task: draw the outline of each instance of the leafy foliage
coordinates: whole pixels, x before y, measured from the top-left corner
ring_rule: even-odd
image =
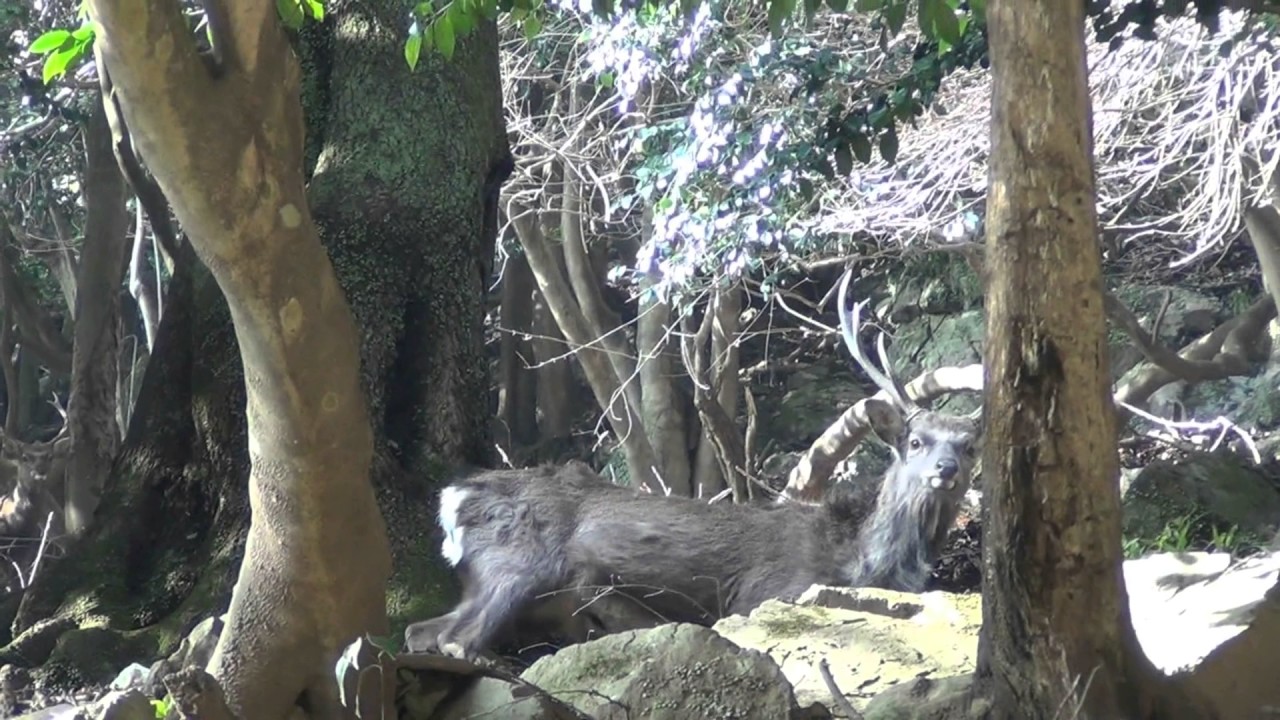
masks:
[[[94,26],[86,18],[79,28],[72,30],[57,28],[48,31],[36,38],[28,49],[31,53],[45,56],[42,72],[42,80],[47,85],[53,80],[66,74],[68,70],[81,63],[91,54],[91,45],[95,36]]]

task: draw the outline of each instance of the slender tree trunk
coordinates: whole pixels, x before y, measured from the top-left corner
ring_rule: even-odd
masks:
[[[70,400],[67,409],[72,441],[71,456],[66,471],[65,529],[73,535],[81,533],[91,520],[118,447],[120,435],[116,415],[119,350],[120,290],[129,245],[125,182],[112,151],[112,132],[102,102],[98,102],[85,130],[86,168],[84,183],[86,203],[86,234],[78,269]]]
[[[740,364],[738,340],[742,300],[742,291],[735,287],[719,291],[714,295],[707,311],[713,313],[715,317],[711,335],[711,380],[718,403],[730,419],[736,419],[741,383],[738,374]],[[705,431],[700,437],[696,453],[696,464],[695,485],[701,497],[713,497],[727,486],[715,448],[708,435]],[[750,462],[752,458],[744,457],[744,461]]]
[[[995,717],[1017,718],[1071,717],[1076,708],[1089,718],[1205,717],[1182,697],[1161,694],[1158,675],[1136,642],[1122,572],[1116,417],[1111,400],[1095,202],[1091,115],[1084,38],[1084,5],[1073,0],[992,0],[988,9],[993,90],[991,172],[988,194],[985,440],[984,619],[976,677],[990,690]]]
[[[146,222],[141,203],[136,207],[135,232],[130,256],[129,275],[129,289],[137,304],[145,332],[146,346],[148,350],[154,347],[155,336],[159,321],[159,292],[156,275],[147,261],[147,249],[149,245],[146,232]]]
[[[673,366],[669,352],[671,308],[669,304],[661,301],[653,293],[646,293],[654,299],[641,303],[638,316],[636,346],[639,357],[639,379],[641,387],[642,416],[645,429],[652,442],[661,477],[672,494],[687,497],[692,495],[690,456],[686,441],[686,408],[674,385]]]
[[[566,354],[569,349],[540,290],[535,289],[534,300],[534,321],[535,337],[532,343],[534,355],[538,364],[536,390],[539,415],[539,433],[544,441],[565,440],[571,435],[574,409],[573,403],[575,382],[569,358]]]
[[[537,373],[532,367],[534,360],[531,344],[523,335],[533,332],[535,282],[526,258],[522,253],[509,256],[503,276],[501,315],[502,334],[500,339],[501,397],[498,415],[505,423],[509,447],[513,449],[530,445],[537,440]]]

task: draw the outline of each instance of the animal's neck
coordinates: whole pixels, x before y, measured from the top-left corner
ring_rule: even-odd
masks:
[[[858,543],[859,553],[852,568],[853,584],[913,592],[922,590],[930,572],[937,549],[933,545],[941,524],[949,522],[943,501],[931,494],[895,497],[891,491],[892,478],[888,478],[871,515],[861,529]]]

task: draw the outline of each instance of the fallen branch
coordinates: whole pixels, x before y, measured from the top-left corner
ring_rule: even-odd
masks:
[[[1217,431],[1217,437],[1210,447],[1209,452],[1215,451],[1222,443],[1228,432],[1235,433],[1249,450],[1256,465],[1262,463],[1261,456],[1250,434],[1225,416],[1220,416],[1209,422],[1189,421],[1178,422],[1162,418],[1118,400],[1117,405],[1142,418],[1172,431],[1179,432],[1196,432]]]

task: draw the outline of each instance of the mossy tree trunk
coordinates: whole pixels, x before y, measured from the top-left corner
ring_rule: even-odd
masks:
[[[400,50],[407,22],[398,2],[328,3],[324,25],[308,27],[298,48],[303,62],[311,211],[359,329],[363,382],[373,429],[375,487],[391,540],[395,571],[387,599],[391,630],[443,610],[455,588],[439,557],[434,515],[434,491],[446,469],[459,462],[485,464],[491,449],[489,383],[482,341],[483,294],[496,231],[496,196],[511,163],[501,111],[496,28],[488,23],[459,45],[451,62],[428,55],[410,74]],[[96,526],[69,559],[51,569],[26,599],[15,629],[57,614],[103,619],[114,629],[153,628],[147,647],[163,651],[199,618],[223,610],[244,548],[248,472],[242,369],[226,306],[204,268],[180,265],[166,297],[165,313],[125,448],[113,470]]]
[[[1023,719],[1056,717],[1137,718],[1208,717],[1160,677],[1139,646],[1131,621],[1122,570],[1116,415],[1110,393],[1092,149],[1092,127],[1085,54],[1083,5],[1075,0],[992,0],[988,10],[993,88],[991,165],[988,192],[985,444],[984,603],[976,688],[990,699],[994,717]]]
[[[496,24],[483,23],[458,44],[451,60],[425,52],[414,72],[404,63],[402,46],[408,24],[399,0],[344,0],[327,4],[326,22],[304,34],[300,49],[311,86],[304,98],[310,140],[319,146],[309,190],[314,216],[362,333],[363,371],[375,433],[375,477],[395,559],[388,606],[393,630],[442,611],[455,590],[453,577],[440,559],[434,493],[445,472],[458,464],[489,465],[493,455],[491,424],[495,412],[483,334],[486,289],[497,235],[497,197],[512,165],[501,104]]]

